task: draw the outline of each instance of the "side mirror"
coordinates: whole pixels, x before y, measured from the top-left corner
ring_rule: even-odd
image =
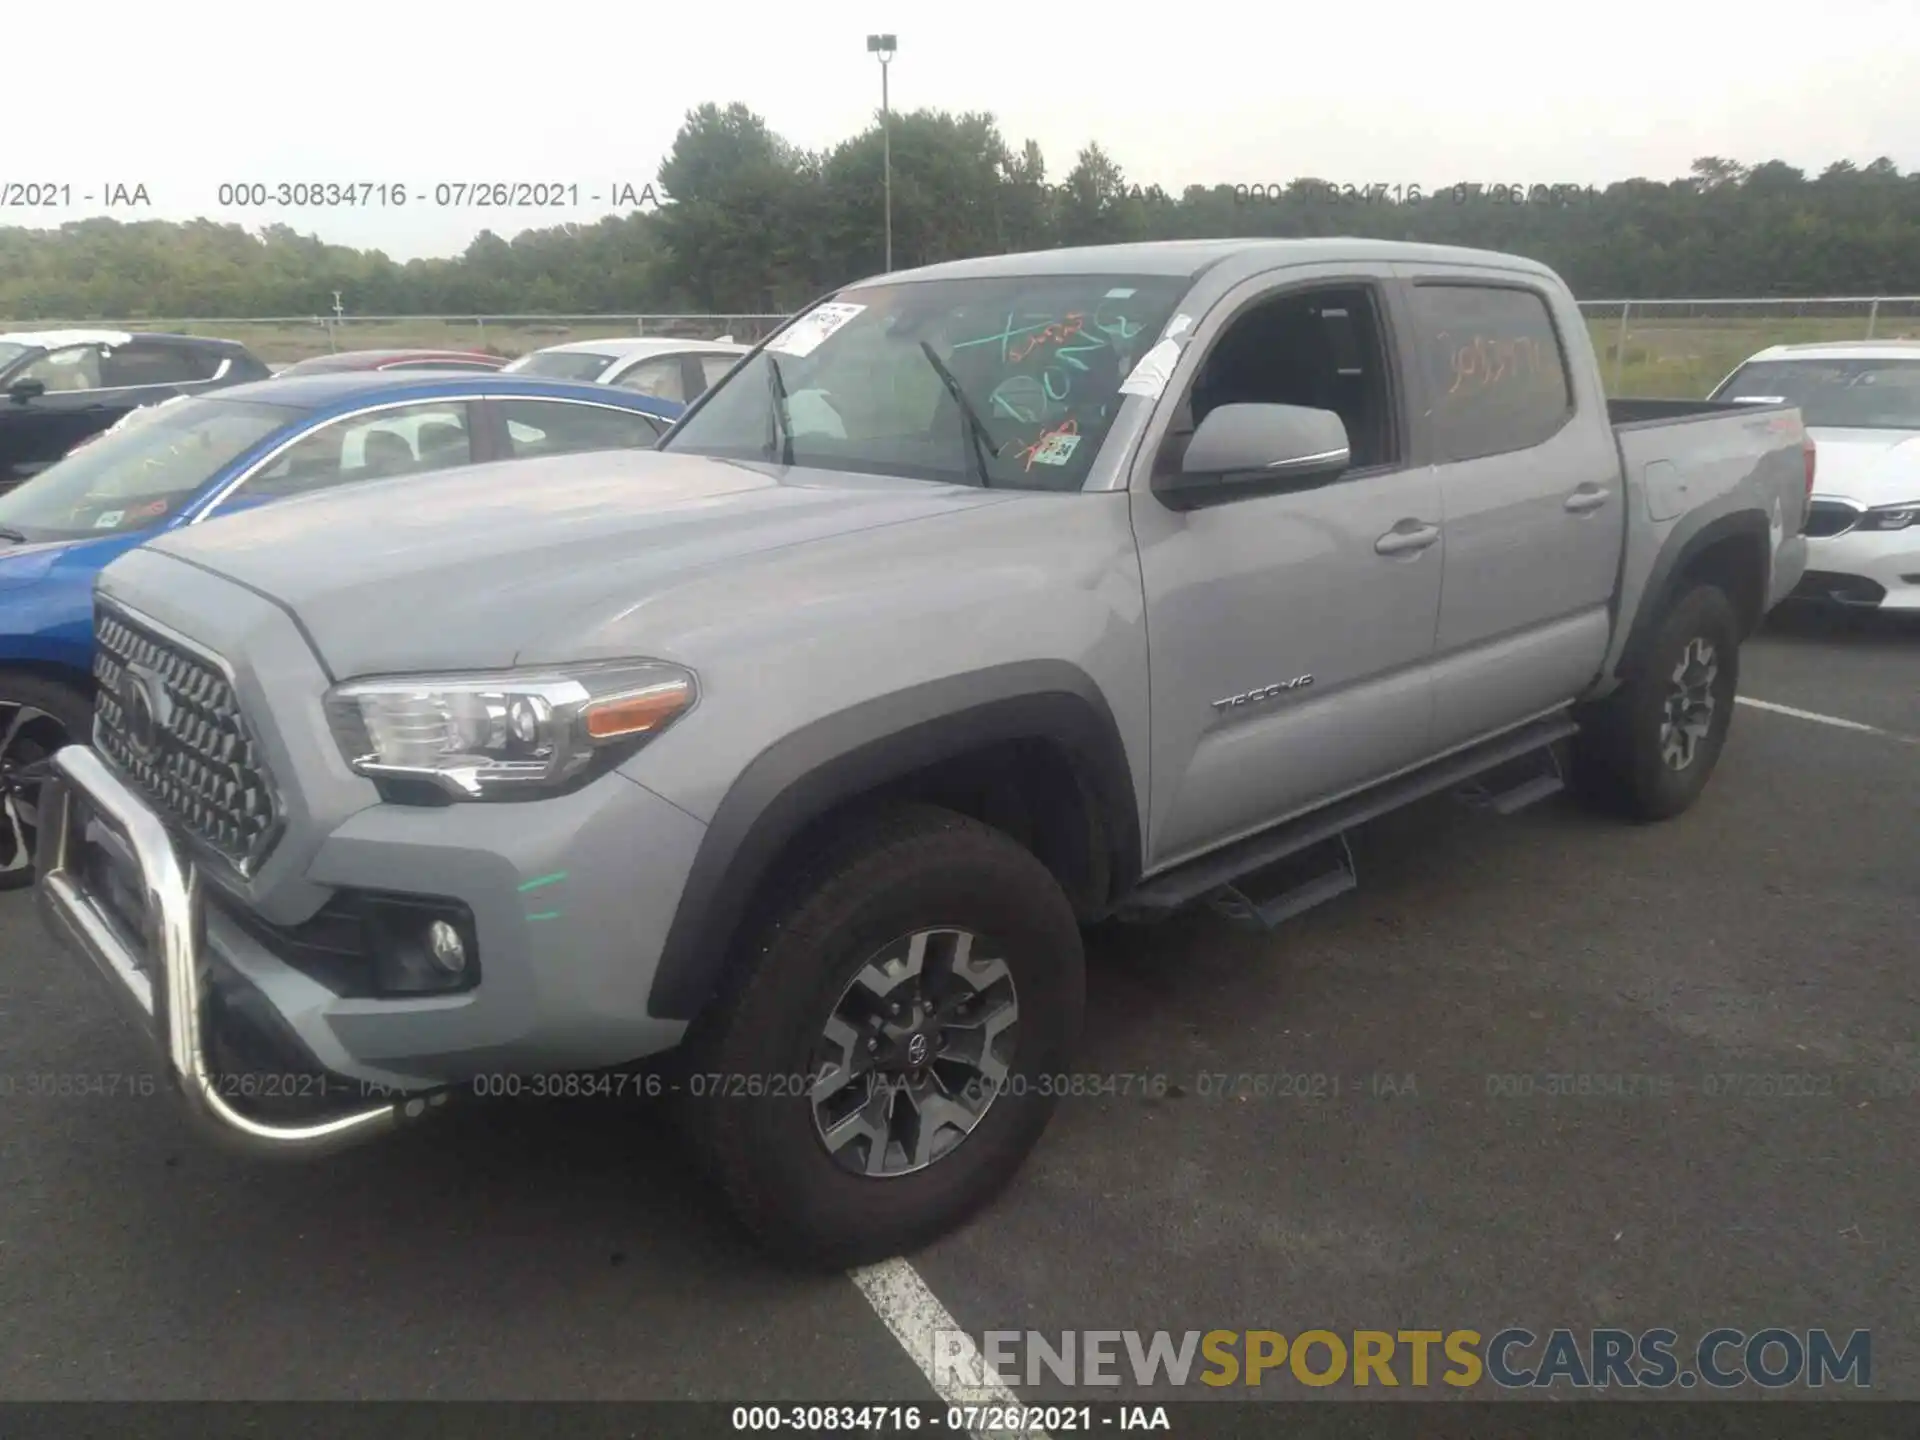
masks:
[[[1178,473],[1155,480],[1154,492],[1170,509],[1183,510],[1327,483],[1350,467],[1350,445],[1343,420],[1333,411],[1281,404],[1227,404],[1210,410],[1189,441]]]
[[[23,405],[45,393],[46,389],[45,381],[37,379],[21,379],[15,381],[8,387],[7,394],[13,403]]]

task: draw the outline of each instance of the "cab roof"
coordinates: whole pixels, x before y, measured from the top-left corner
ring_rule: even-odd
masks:
[[[1132,274],[1194,279],[1223,261],[1247,258],[1269,259],[1275,266],[1362,261],[1490,266],[1551,277],[1553,272],[1543,265],[1512,254],[1461,247],[1340,236],[1283,239],[1255,238],[1193,239],[1081,247],[976,257],[868,277],[846,288],[855,289],[906,281],[1078,274]]]

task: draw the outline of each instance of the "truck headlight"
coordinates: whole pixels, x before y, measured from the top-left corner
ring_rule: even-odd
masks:
[[[1884,505],[1868,510],[1861,518],[1856,528],[1863,531],[1886,531],[1899,530],[1920,522],[1920,500],[1893,505]]]
[[[698,689],[692,671],[664,662],[635,660],[463,675],[431,675],[350,682],[329,690],[325,703],[330,728],[350,768],[368,778],[427,781],[458,799],[532,798],[555,792],[616,763],[664,729],[694,704]]]

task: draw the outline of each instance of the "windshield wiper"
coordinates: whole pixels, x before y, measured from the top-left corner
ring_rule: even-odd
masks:
[[[794,464],[792,425],[788,402],[788,393],[778,361],[772,353],[763,351],[767,366],[768,382],[772,403],[770,415],[768,449],[770,453],[777,450],[780,463],[791,468]]]
[[[998,447],[952,372],[940,359],[928,341],[922,339],[920,347],[960,410],[978,482],[981,488],[992,488],[987,459],[989,453],[997,454]]]
[[[0,539],[13,543],[27,543],[27,536],[19,531],[6,527],[0,527]]]

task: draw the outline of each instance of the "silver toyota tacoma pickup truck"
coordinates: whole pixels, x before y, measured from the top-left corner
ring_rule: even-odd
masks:
[[[1503,254],[1337,238],[1197,241],[985,257],[862,281],[797,316],[696,403],[654,452],[581,455],[345,487],[164,537],[112,564],[98,582],[95,745],[59,751],[38,793],[41,913],[155,1040],[190,1114],[257,1151],[314,1151],[380,1134],[476,1093],[670,1096],[733,1209],[770,1250],[807,1263],[848,1264],[914,1249],[992,1197],[1038,1141],[1073,1062],[1084,992],[1081,926],[1205,903],[1262,927],[1354,886],[1348,830],[1419,797],[1453,790],[1505,812],[1568,785],[1634,819],[1674,817],[1698,798],[1729,732],[1742,639],[1801,576],[1811,452],[1792,406],[1607,400],[1579,310],[1550,269]]]

